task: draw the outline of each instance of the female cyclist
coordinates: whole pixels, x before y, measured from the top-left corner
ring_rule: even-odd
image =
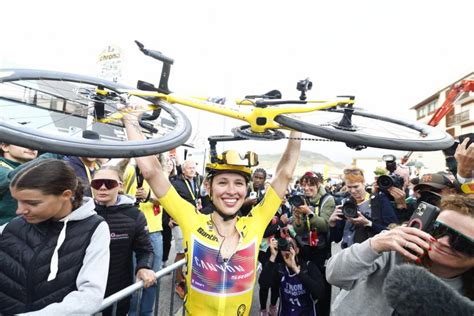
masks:
[[[186,284],[188,293],[186,298],[185,307],[188,314],[193,315],[249,315],[253,289],[255,281],[257,257],[261,240],[265,229],[280,205],[293,174],[299,155],[301,141],[291,138],[277,166],[274,178],[262,201],[254,207],[249,216],[237,217],[238,212],[244,201],[247,191],[247,186],[251,173],[251,156],[247,157],[249,161],[246,166],[237,164],[231,157],[230,151],[220,156],[217,162],[209,163],[206,167],[210,190],[209,194],[213,205],[213,212],[208,215],[201,214],[195,210],[195,207],[180,197],[170,184],[168,177],[161,172],[161,168],[156,157],[142,157],[136,159],[139,167],[161,204],[180,226],[183,232],[184,244],[186,250],[187,268]],[[137,117],[132,114],[125,114],[123,119],[129,140],[138,140],[144,138],[139,132]],[[300,132],[291,132],[292,138],[300,137]]]

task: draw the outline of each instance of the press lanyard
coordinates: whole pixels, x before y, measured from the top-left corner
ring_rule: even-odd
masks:
[[[197,207],[197,200],[193,191],[189,183],[188,184],[188,180],[183,176],[184,181],[192,197],[193,201],[195,201],[196,205],[196,209]]]

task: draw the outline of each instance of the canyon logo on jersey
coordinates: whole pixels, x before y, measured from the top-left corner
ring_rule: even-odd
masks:
[[[219,257],[219,249],[205,245],[197,238],[192,236],[192,250],[191,287],[196,290],[211,295],[234,295],[241,294],[253,289],[255,270],[255,248],[256,240],[254,240],[244,248],[240,249],[226,262]]]

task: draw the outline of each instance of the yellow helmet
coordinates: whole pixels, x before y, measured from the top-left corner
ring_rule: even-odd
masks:
[[[209,178],[211,178],[218,173],[225,172],[232,172],[241,174],[245,177],[247,181],[249,180],[252,172],[251,167],[258,165],[258,157],[256,153],[248,151],[243,157],[237,152],[233,150],[228,150],[217,156],[211,158],[211,162],[206,165],[206,171]]]

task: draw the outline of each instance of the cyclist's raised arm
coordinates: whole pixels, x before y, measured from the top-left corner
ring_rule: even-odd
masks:
[[[288,185],[292,179],[299,157],[301,144],[301,132],[293,131],[290,134],[290,139],[288,142],[287,146],[278,163],[273,180],[272,179],[271,185],[279,197],[282,199],[284,196],[288,187]]]
[[[155,155],[154,156],[140,157],[135,158],[136,162],[142,173],[144,178],[146,179],[152,190],[155,194],[157,198],[160,198],[167,193],[171,185],[167,176],[162,171],[162,167]],[[140,130],[137,116],[131,113],[124,113],[123,122],[126,129],[128,140],[143,140],[144,138]]]

